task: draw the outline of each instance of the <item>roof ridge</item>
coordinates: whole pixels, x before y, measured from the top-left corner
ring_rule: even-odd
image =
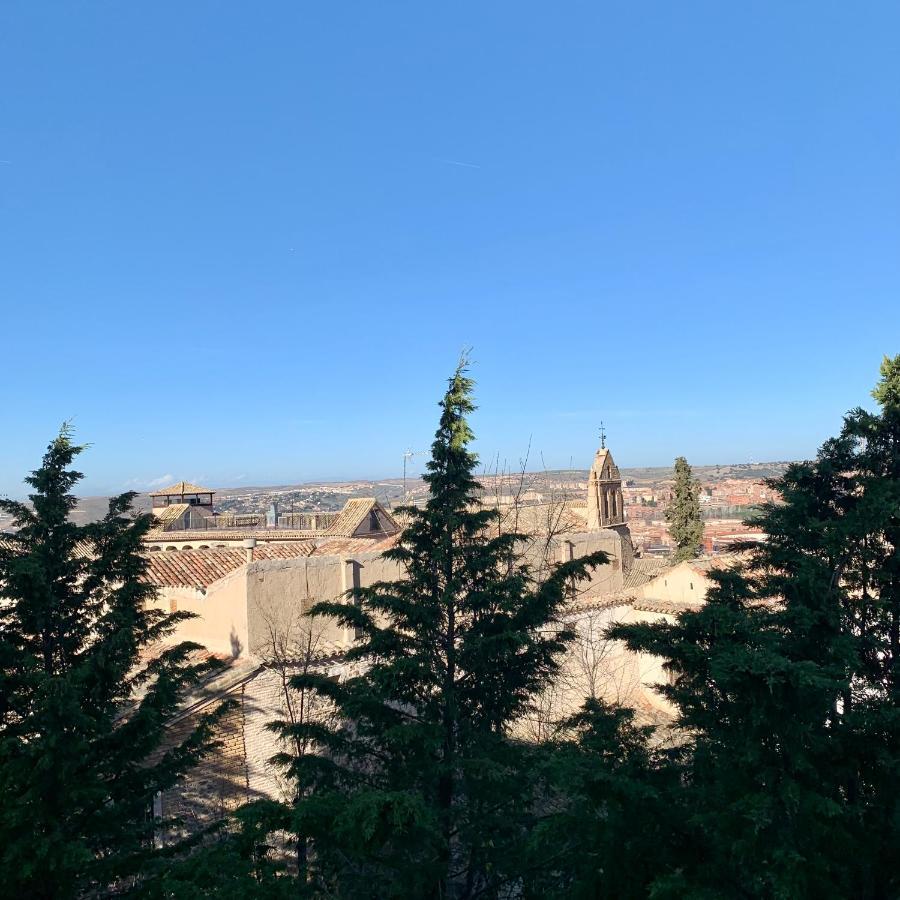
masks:
[[[216,493],[213,489],[208,488],[183,480],[159,490],[151,492],[149,496],[166,496],[201,493]]]

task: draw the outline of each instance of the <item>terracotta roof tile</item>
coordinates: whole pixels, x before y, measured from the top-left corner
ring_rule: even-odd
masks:
[[[2,533],[0,536],[0,549],[4,550],[9,553],[23,553],[27,551],[27,545],[21,541],[15,533]],[[79,540],[74,544],[75,555],[80,558],[90,558],[95,555],[93,545],[90,541],[84,540]]]
[[[400,538],[400,531],[387,537],[334,538],[320,543],[310,555],[317,557],[336,555],[351,555],[363,553],[380,553],[396,545]]]
[[[698,601],[693,602],[671,601],[654,599],[636,600],[632,607],[637,611],[651,612],[672,615],[677,615],[682,612],[689,611],[694,611],[702,608],[703,603]]]
[[[148,568],[146,580],[158,587],[182,587],[204,590],[217,581],[246,565],[246,551],[242,548],[212,548],[201,550],[165,551],[153,553],[148,556]],[[260,544],[253,550],[253,561],[298,558],[310,555],[313,549],[312,543],[294,543],[286,544]]]
[[[165,527],[178,519],[190,508],[190,504],[185,503],[181,504],[172,504],[166,507],[160,508],[158,512],[154,511],[154,515],[157,523]]]
[[[386,518],[392,522],[392,517],[381,506],[375,498],[351,498],[345,505],[326,533],[334,536],[351,537],[376,505]]]
[[[204,487],[185,481],[181,481],[168,487],[152,492],[150,496],[168,496],[190,494],[207,494],[216,493],[211,489]]]
[[[189,529],[167,532],[160,529],[152,529],[144,537],[145,542],[154,543],[168,541],[188,542],[201,541],[209,544],[219,541],[239,541],[250,538],[255,538],[263,542],[284,542],[305,541],[317,536],[321,538],[322,532],[307,530],[275,529],[219,529],[214,527],[207,529]]]
[[[668,560],[662,560],[651,558],[635,558],[631,568],[624,578],[623,588],[627,590],[633,590],[648,582],[669,568]]]

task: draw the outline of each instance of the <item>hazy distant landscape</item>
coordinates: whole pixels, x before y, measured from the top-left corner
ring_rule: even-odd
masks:
[[[240,513],[264,511],[275,501],[281,512],[313,510],[332,511],[341,509],[349,498],[373,495],[386,506],[393,507],[402,502],[404,490],[402,478],[376,480],[357,480],[341,482],[316,482],[270,486],[249,486],[216,488],[215,506],[218,511]],[[588,474],[588,469],[571,469],[501,475],[486,472],[481,479],[487,491],[493,494],[497,489],[497,481],[521,483],[524,489],[548,495],[573,494],[583,490]],[[743,479],[756,481],[777,476],[785,471],[788,461],[738,463],[693,467],[694,474],[705,486],[727,479]],[[673,470],[668,467],[621,468],[623,482],[652,490],[672,479]],[[73,518],[80,524],[98,519],[105,513],[108,502],[107,496],[88,496],[81,499]],[[406,487],[409,500],[413,502],[423,500],[427,489],[419,477],[408,477]],[[136,508],[148,512],[151,507],[150,495],[141,493],[136,499]]]

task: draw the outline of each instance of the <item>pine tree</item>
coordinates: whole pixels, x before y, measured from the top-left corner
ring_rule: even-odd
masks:
[[[177,708],[186,687],[196,683],[213,663],[192,664],[193,643],[172,646],[146,661],[149,649],[166,638],[184,613],[168,615],[148,607],[154,589],[146,582],[142,538],[152,523],[148,515],[130,516],[132,493],[114,497],[102,521],[78,526],[69,519],[77,501],[70,491],[82,477],[70,465],[82,448],[74,445],[66,427],[49,446],[40,468],[25,480],[32,486],[31,506],[3,499],[0,509],[12,514],[17,531],[0,541],[0,797],[0,856],[4,896],[44,898],[67,897],[131,882],[156,855],[153,840],[165,823],[154,822],[151,812],[154,794],[172,785],[207,749],[214,716],[207,717],[185,741],[164,752],[161,748],[165,721]]]
[[[672,500],[665,512],[665,518],[670,524],[670,533],[676,544],[676,550],[673,557],[673,563],[694,558],[700,554],[704,530],[700,512],[699,498],[700,494],[700,483],[693,478],[691,468],[684,457],[678,457],[675,462],[675,480]]]
[[[883,364],[882,380],[874,393],[882,408],[879,414],[853,410],[838,437],[826,442],[813,462],[792,464],[783,477],[770,483],[781,494],[781,502],[764,505],[756,521],[768,535],[765,543],[746,550],[749,559],[742,567],[720,572],[702,610],[681,614],[674,624],[620,626],[612,631],[633,650],[660,655],[676,679],[659,690],[676,705],[683,742],[678,766],[685,786],[672,800],[682,806],[687,840],[697,850],[654,884],[655,896],[723,894],[753,897],[878,897],[898,895],[899,809],[895,785],[900,768],[900,720],[893,676],[897,660],[894,640],[900,507],[900,357]]]
[[[678,769],[665,763],[666,752],[654,746],[654,726],[636,726],[634,711],[592,699],[567,724],[567,737],[549,743],[543,754],[544,795],[548,814],[532,829],[527,851],[542,864],[529,870],[522,882],[524,898],[645,898],[660,872],[679,865],[682,849],[675,838],[679,823],[672,797],[678,790]]]
[[[872,393],[880,408],[877,414],[858,408],[848,413],[841,436],[832,443],[837,460],[831,466],[844,483],[838,530],[842,546],[837,571],[851,601],[844,610],[844,626],[857,640],[858,656],[851,685],[841,701],[851,769],[845,791],[860,833],[856,860],[866,868],[858,877],[870,897],[895,896],[900,892],[900,800],[896,788],[900,771],[900,355],[883,359],[880,379]]]
[[[607,558],[601,553],[559,566],[540,584],[520,555],[523,536],[498,530],[498,511],[481,505],[467,417],[474,409],[464,361],[450,380],[425,479],[431,491],[425,507],[404,510],[409,520],[398,545],[384,555],[403,566],[407,578],[355,590],[349,602],[319,603],[311,612],[333,617],[356,632],[359,639],[347,658],[363,667],[361,673],[340,683],[310,674],[294,678],[295,688],[314,689],[332,701],[341,716],[341,728],[281,725],[282,734],[294,741],[300,730],[323,747],[323,753],[283,759],[299,786],[294,826],[301,839],[311,838],[312,852],[305,880],[331,897],[491,897],[522,877],[526,834],[535,814],[530,774],[531,750],[511,739],[510,728],[543,683],[552,675],[570,634],[554,621],[570,586]]]

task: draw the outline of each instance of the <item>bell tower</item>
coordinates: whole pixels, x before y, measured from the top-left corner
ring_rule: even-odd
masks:
[[[600,436],[601,444],[595,455],[588,478],[587,517],[587,527],[589,531],[624,524],[624,513],[621,476],[609,450],[606,446],[606,436],[604,427],[601,422]]]

